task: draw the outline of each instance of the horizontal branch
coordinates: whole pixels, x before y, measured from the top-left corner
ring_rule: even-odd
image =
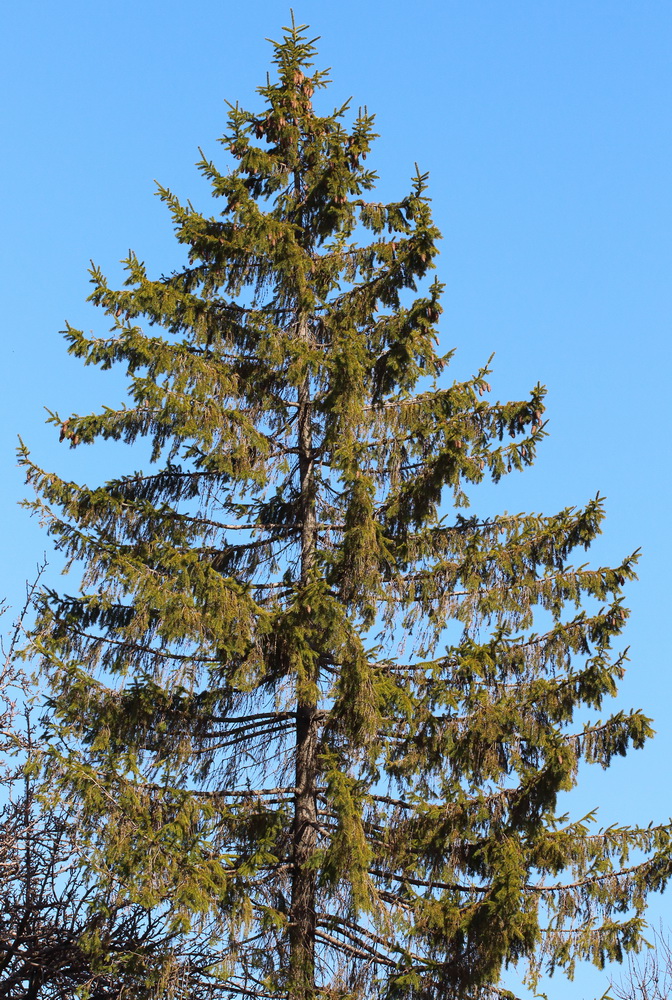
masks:
[[[397,963],[385,956],[381,955],[374,949],[367,947],[365,948],[361,946],[357,947],[344,941],[341,941],[325,931],[317,929],[315,933],[317,938],[324,941],[339,950],[357,957],[366,959],[393,968],[397,968]]]
[[[294,796],[298,790],[298,788],[291,786],[266,789],[246,789],[240,790],[220,789],[212,791],[203,790],[199,790],[194,793],[200,796],[213,797],[238,797],[242,798],[251,797],[258,797],[282,795]]]
[[[431,880],[425,880],[403,875],[397,875],[390,872],[386,872],[376,869],[368,869],[370,875],[386,879],[390,879],[424,888],[437,889],[448,891],[454,891],[488,893],[492,887],[488,886],[465,885],[458,883],[448,883]]]

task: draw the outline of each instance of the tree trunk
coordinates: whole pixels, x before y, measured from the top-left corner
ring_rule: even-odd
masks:
[[[292,886],[290,920],[290,1000],[312,1000],[314,993],[316,915],[315,910],[316,872],[308,866],[316,848],[317,828],[316,780],[317,772],[317,705],[315,689],[309,680],[297,697],[296,716],[295,781],[295,807],[293,833]],[[301,534],[301,585],[307,584],[314,560],[316,537],[314,466],[312,443],[312,420],[309,380],[307,376],[298,393],[298,428]],[[307,342],[310,336],[305,319],[299,321],[299,337]],[[314,689],[307,695],[305,688]]]

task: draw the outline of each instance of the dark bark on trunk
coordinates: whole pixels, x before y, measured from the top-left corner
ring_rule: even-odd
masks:
[[[290,941],[291,1000],[312,1000],[314,989],[316,917],[315,910],[316,872],[306,867],[315,850],[317,813],[315,793],[317,734],[314,706],[299,703],[296,733],[296,790],[293,838],[293,862]]]
[[[315,907],[316,872],[308,867],[317,844],[317,809],[316,792],[318,733],[316,696],[299,692],[297,703],[295,762],[295,807],[293,833],[293,859],[290,922],[290,1000],[312,1000],[314,993],[316,919]],[[312,420],[309,379],[307,377],[298,392],[298,433],[301,506],[301,585],[308,582],[315,555],[316,533],[314,462],[312,448]],[[306,341],[310,337],[307,322],[299,320],[299,336]]]

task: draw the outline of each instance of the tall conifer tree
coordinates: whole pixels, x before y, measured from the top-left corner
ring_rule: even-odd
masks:
[[[127,281],[116,291],[94,266],[92,299],[112,320],[111,336],[95,339],[68,327],[69,352],[101,368],[124,364],[131,380],[127,405],[55,422],[72,447],[104,439],[152,442],[151,467],[99,486],[81,486],[42,471],[22,452],[39,511],[66,557],[85,567],[81,592],[71,597],[48,591],[42,601],[38,639],[52,686],[55,730],[53,763],[62,794],[77,800],[96,871],[119,895],[160,914],[183,936],[209,920],[220,962],[210,969],[219,996],[456,998],[497,994],[502,967],[518,958],[571,970],[576,958],[604,962],[639,942],[646,892],[663,887],[670,871],[670,828],[595,830],[557,814],[558,793],[573,788],[580,760],[606,765],[652,733],[639,710],[571,727],[616,690],[624,659],[611,648],[625,621],[621,587],[634,576],[632,556],[615,568],[575,565],[571,559],[597,536],[602,518],[601,500],[548,517],[526,514],[479,519],[465,514],[468,488],[531,464],[543,432],[543,388],[514,403],[490,402],[487,367],[466,381],[449,382],[436,343],[442,285],[428,280],[438,248],[425,175],[417,172],[407,197],[387,205],[368,199],[377,177],[364,163],[374,137],[372,117],[364,110],[346,127],[347,105],[327,115],[313,109],[313,95],[327,84],[304,28],[292,25],[273,49],[277,78],[259,89],[264,105],[256,115],[231,105],[224,145],[234,165],[224,174],[205,155],[198,164],[222,210],[208,217],[160,187],[189,260],[181,271],[154,280],[134,253],[125,262]]]

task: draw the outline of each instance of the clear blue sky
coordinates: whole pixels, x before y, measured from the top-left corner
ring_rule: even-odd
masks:
[[[348,97],[376,112],[380,135],[373,161],[381,176],[381,199],[404,193],[415,161],[430,172],[436,220],[444,236],[438,272],[447,285],[442,345],[458,348],[454,374],[463,376],[496,351],[493,388],[501,397],[516,398],[538,380],[549,385],[549,434],[535,469],[513,477],[487,499],[496,509],[553,511],[603,492],[610,514],[594,558],[613,561],[641,545],[641,581],[631,589],[631,663],[620,703],[645,707],[660,732],[654,744],[603,774],[587,774],[575,808],[599,805],[603,822],[665,820],[672,811],[669,776],[672,753],[672,718],[669,643],[670,494],[669,413],[672,234],[672,5],[661,0],[424,0],[376,4],[361,0],[296,0],[295,15],[321,35],[321,62],[332,67],[334,105]],[[204,192],[193,166],[199,145],[224,162],[215,140],[225,127],[225,98],[253,108],[270,60],[266,36],[277,37],[289,17],[285,2],[138,0],[24,0],[2,14],[3,155],[0,165],[4,233],[1,262],[4,384],[2,394],[2,578],[0,589],[14,604],[48,542],[16,504],[24,490],[12,456],[20,432],[42,465],[90,482],[143,465],[146,454],[59,449],[54,431],[43,426],[44,408],[82,412],[119,401],[119,379],[84,369],[66,357],[58,332],[66,318],[75,326],[106,330],[85,302],[89,257],[118,279],[118,261],[131,246],[156,274],[181,263],[165,213],[153,194],[153,177],[197,203]],[[605,978],[581,971],[573,986],[553,979],[548,996],[563,998],[599,995]],[[653,920],[672,914],[669,898],[653,909]]]

